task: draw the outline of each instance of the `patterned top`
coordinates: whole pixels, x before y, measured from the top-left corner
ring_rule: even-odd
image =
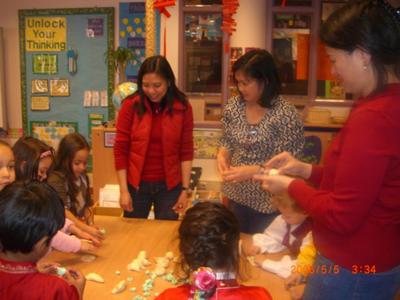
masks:
[[[248,123],[246,116],[246,103],[238,96],[231,99],[225,107],[221,118],[223,133],[220,142],[220,146],[226,147],[231,155],[231,166],[250,165],[261,164],[275,155],[285,151],[287,151],[298,157],[302,151],[304,144],[304,137],[303,126],[295,107],[279,97],[274,102],[272,107],[266,113],[259,123],[253,125]],[[270,194],[262,189],[260,183],[249,180],[237,183],[226,182],[223,186],[223,192],[229,199],[263,213],[271,213],[275,210],[271,205]]]

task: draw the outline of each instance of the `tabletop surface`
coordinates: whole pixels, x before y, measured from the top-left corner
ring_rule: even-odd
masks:
[[[85,275],[94,272],[104,277],[105,283],[99,283],[87,280],[83,299],[87,300],[96,299],[106,299],[110,297],[114,299],[132,299],[137,295],[143,295],[142,285],[149,276],[145,274],[146,270],[153,271],[155,267],[155,257],[162,257],[169,251],[173,252],[175,257],[178,256],[178,233],[179,221],[144,220],[138,219],[127,219],[120,217],[101,216],[95,215],[95,221],[96,225],[106,230],[106,238],[97,253],[96,259],[90,263],[82,260],[83,254],[62,253],[54,251],[44,260],[58,263],[62,266],[80,270]],[[275,275],[261,270],[246,263],[243,284],[260,286],[265,287],[275,300],[283,300],[290,299],[288,292],[284,289],[283,280]],[[127,265],[138,256],[138,252],[145,249],[148,259],[153,263],[141,272],[127,270]],[[160,277],[154,279],[154,287],[148,299],[153,299],[155,292],[159,293],[174,285]],[[127,289],[119,294],[111,294],[111,290],[122,280],[126,279],[132,277],[132,282],[127,282]],[[177,267],[175,263],[171,263],[167,271],[172,271]],[[135,293],[129,290],[133,287],[137,287]],[[121,272],[118,276],[115,271]]]

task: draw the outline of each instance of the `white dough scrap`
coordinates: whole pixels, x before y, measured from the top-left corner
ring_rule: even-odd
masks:
[[[166,273],[166,269],[163,266],[157,265],[153,272],[155,274],[158,276],[161,276],[165,274]]]
[[[124,280],[120,281],[112,290],[112,294],[115,294],[120,293],[126,289],[126,281]]]
[[[277,175],[279,175],[279,170],[272,168],[271,170],[270,168],[268,175],[272,176]]]
[[[141,265],[138,259],[134,259],[131,263],[127,265],[128,270],[135,271],[140,271],[141,267]]]
[[[167,268],[169,264],[169,259],[165,257],[156,257],[156,264],[157,266],[161,266],[165,268]]]
[[[172,251],[170,251],[166,253],[165,256],[167,258],[170,260],[172,260],[174,257],[174,255]]]
[[[85,276],[86,280],[91,281],[97,282],[100,283],[104,283],[104,280],[99,274],[95,273],[90,273]]]

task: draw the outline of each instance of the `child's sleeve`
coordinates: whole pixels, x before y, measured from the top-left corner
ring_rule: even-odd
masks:
[[[286,232],[286,222],[282,219],[281,214],[274,219],[274,221],[265,229],[264,233],[254,234],[252,238],[253,240],[253,244],[261,249],[261,253],[274,253],[281,252],[287,248],[282,244],[283,238]]]
[[[59,231],[63,231],[61,232],[69,234],[71,233],[69,229],[71,225],[75,224],[70,220],[71,219],[65,218],[65,222],[64,227]]]
[[[59,251],[64,252],[71,253],[75,253],[79,251],[81,247],[81,240],[74,236],[68,235],[60,231],[58,231],[52,240],[50,244],[51,247]]]

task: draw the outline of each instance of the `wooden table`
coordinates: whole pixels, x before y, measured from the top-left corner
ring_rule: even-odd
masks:
[[[127,270],[127,266],[138,254],[142,250],[146,250],[148,259],[149,257],[153,264],[146,269],[152,271],[155,265],[154,257],[164,256],[167,251],[173,251],[174,255],[178,257],[178,221],[167,221],[132,219],[125,219],[121,217],[100,216],[96,215],[94,220],[98,226],[106,229],[106,238],[98,252],[96,260],[87,264],[81,260],[82,254],[67,254],[54,251],[44,260],[58,263],[65,267],[75,268],[79,270],[85,275],[91,272],[99,273],[105,280],[105,284],[87,281],[84,293],[84,300],[101,299],[132,299],[137,295],[143,295],[142,284],[149,277],[144,271],[138,272]],[[288,292],[284,288],[282,279],[274,275],[247,264],[245,268],[250,278],[242,283],[249,285],[264,286],[271,294],[273,299],[282,300],[290,299]],[[116,284],[129,276],[133,277],[133,281],[129,283],[126,291],[112,296],[111,291]],[[154,292],[160,292],[173,285],[161,278],[155,278],[153,291],[148,299],[154,299]],[[129,287],[137,287],[137,292],[130,292]],[[172,263],[168,270],[172,270],[176,264]],[[120,275],[115,274],[116,270],[121,271]]]

